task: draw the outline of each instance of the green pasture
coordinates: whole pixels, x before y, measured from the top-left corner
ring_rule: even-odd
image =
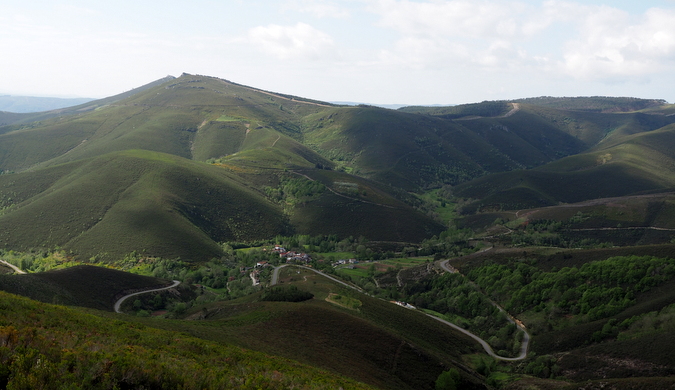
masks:
[[[348,259],[355,258],[356,256],[354,252],[312,252],[312,256],[318,259],[325,259],[332,258],[336,261],[342,259]]]
[[[361,278],[365,278],[369,277],[369,274],[368,269],[357,268],[351,269],[345,267],[341,267],[336,269],[337,274],[353,277]]]

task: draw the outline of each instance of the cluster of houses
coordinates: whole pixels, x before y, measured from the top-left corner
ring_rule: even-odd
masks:
[[[287,251],[284,247],[277,245],[270,251],[278,254],[281,258],[286,260],[286,263],[309,263],[312,259],[308,254],[291,251]],[[263,268],[269,267],[273,267],[273,265],[266,261],[258,261],[255,265],[255,267],[240,267],[240,271],[243,275],[248,272],[254,286],[260,285],[260,273]],[[229,281],[234,280],[232,276]]]
[[[358,264],[358,262],[356,259],[352,258],[350,259],[341,259],[332,264],[333,267],[336,267],[340,265],[354,264]],[[348,268],[352,268],[354,267],[350,267]]]
[[[283,246],[276,245],[272,250],[273,253],[278,253],[281,259],[286,259],[286,263],[297,262],[304,263],[308,263],[312,261],[311,256],[305,253],[296,252],[292,251],[287,251]]]

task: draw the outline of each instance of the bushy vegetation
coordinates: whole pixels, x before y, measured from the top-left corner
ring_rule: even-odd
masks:
[[[517,355],[521,346],[522,332],[518,332],[515,324],[508,322],[506,315],[493,305],[487,297],[462,275],[457,273],[447,273],[425,279],[415,283],[409,283],[403,290],[403,298],[417,307],[428,309],[444,315],[447,320],[464,327],[473,333],[488,341],[495,351],[505,356]]]
[[[297,387],[322,389],[367,387],[322,371],[285,360],[197,339],[184,334],[154,329],[117,320],[113,321],[79,313],[73,310],[39,303],[0,292],[0,387],[11,389],[52,389],[75,388],[100,389],[124,388],[187,389],[223,388],[262,389],[277,389]]]
[[[265,187],[265,193],[270,199],[288,206],[292,208],[297,205],[315,199],[326,190],[326,186],[319,181],[311,180],[301,177],[297,177],[281,176],[278,187]]]
[[[546,318],[550,321],[548,326],[554,325],[566,316],[577,316],[586,321],[592,321],[611,316],[634,304],[634,296],[675,277],[675,260],[650,257],[629,256],[631,257],[615,257],[600,261],[589,262],[579,267],[567,267],[549,272],[545,272],[526,261],[515,260],[506,264],[489,264],[472,269],[467,275],[494,299],[502,303],[507,310],[513,313],[520,313],[530,311],[547,313]],[[537,331],[535,326],[532,331]]]
[[[313,298],[314,296],[312,293],[298,289],[296,286],[291,286],[287,287],[274,287],[265,290],[262,294],[260,299],[263,301],[290,302],[300,302],[308,300]]]
[[[565,248],[574,248],[609,247],[613,244],[605,242],[599,242],[597,239],[585,237],[576,237],[566,233],[570,228],[590,218],[578,212],[576,215],[566,220],[539,220],[529,221],[524,227],[513,230],[509,235],[502,238],[505,242],[514,247],[541,246],[547,246]]]

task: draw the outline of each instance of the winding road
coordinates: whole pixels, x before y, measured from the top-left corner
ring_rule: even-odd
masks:
[[[117,300],[114,305],[114,311],[117,313],[121,313],[120,308],[121,304],[127,299],[134,296],[147,293],[166,290],[173,288],[179,285],[181,282],[177,280],[174,280],[172,285],[166,287],[146,290],[133,293],[124,296]]]
[[[453,327],[454,328],[468,335],[478,341],[489,355],[497,359],[505,361],[516,361],[526,359],[530,340],[530,336],[520,321],[518,321],[514,318],[500,306],[495,302],[488,298],[492,304],[505,314],[509,322],[516,325],[518,329],[524,333],[519,356],[512,358],[503,357],[495,354],[489,344],[475,335],[454,324],[434,316],[430,316]],[[444,271],[452,273],[459,273],[459,271],[448,264],[450,260],[444,260],[439,263],[440,266]],[[482,251],[493,249],[491,247]]]
[[[25,274],[27,273],[16,266],[3,260],[0,260],[0,263],[2,263],[2,265],[6,266],[12,269],[15,273],[20,274]]]
[[[459,326],[450,322],[430,314],[424,313],[425,315],[445,324],[477,341],[481,345],[488,355],[496,359],[504,361],[518,361],[526,358],[530,339],[530,336],[520,323],[515,321],[508,313],[495,303],[491,301],[494,305],[506,314],[508,320],[516,325],[524,334],[521,346],[521,350],[519,356],[512,358],[503,357],[496,354],[489,344],[484,340],[478,336]],[[345,286],[365,294],[363,290],[315,269],[309,267],[296,265],[297,267],[310,270]],[[289,265],[282,265],[274,268],[270,285],[271,286],[278,284],[278,275],[280,270]],[[442,269],[448,272],[459,272],[447,264],[449,260],[445,260],[440,263]]]

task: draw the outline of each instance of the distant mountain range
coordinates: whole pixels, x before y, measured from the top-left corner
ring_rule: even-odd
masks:
[[[628,98],[536,99],[520,102],[493,102],[443,107],[407,107],[398,111],[369,106],[346,107],[262,90],[211,77],[185,74],[178,78],[167,77],[120,95],[63,109],[33,114],[0,114],[0,174],[0,246],[10,249],[63,247],[82,257],[114,258],[136,250],[156,256],[203,260],[218,256],[222,250],[218,242],[256,239],[282,234],[332,234],[398,242],[418,242],[445,229],[425,207],[420,195],[444,186],[468,201],[462,209],[465,214],[497,209],[533,207],[674,188],[675,148],[669,144],[674,128],[673,108],[660,101]],[[592,111],[554,108],[573,103],[579,108],[592,105]]]
[[[0,95],[0,111],[3,111],[15,113],[29,113],[46,111],[79,105],[94,100],[90,98],[64,98],[42,97],[22,96]]]

